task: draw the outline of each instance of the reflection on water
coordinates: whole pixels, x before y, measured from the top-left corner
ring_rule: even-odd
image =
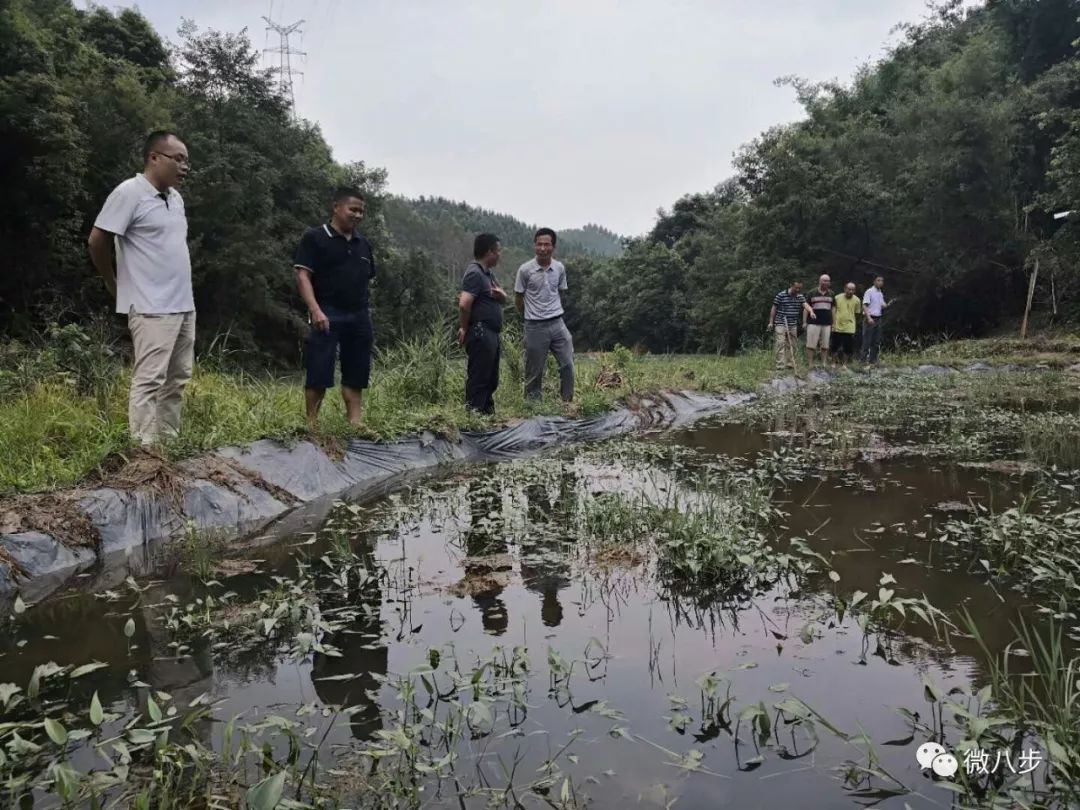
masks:
[[[545,526],[557,525],[559,518],[573,514],[576,480],[571,471],[563,470],[557,477],[558,490],[553,494],[541,483],[528,484],[524,489],[528,530],[524,533],[520,557],[520,575],[527,589],[541,596],[540,614],[544,625],[550,628],[558,627],[562,623],[563,613],[559,592],[571,585],[569,560],[557,538],[542,530]]]
[[[388,649],[382,638],[382,624],[380,613],[382,594],[376,587],[362,591],[359,601],[352,599],[348,606],[361,608],[361,615],[347,629],[328,635],[326,640],[340,654],[330,655],[314,652],[310,675],[315,694],[324,705],[354,708],[348,722],[353,735],[357,740],[366,741],[382,726],[379,704],[368,696],[370,692],[377,692],[380,686],[375,676],[388,674]],[[345,605],[324,600],[321,606],[324,612]],[[374,568],[374,559],[361,548],[362,554]]]
[[[354,536],[353,545],[381,575],[377,585],[345,598],[320,597],[324,616],[348,608],[358,617],[323,640],[340,654],[317,653],[297,663],[272,644],[243,651],[197,644],[179,656],[160,620],[166,592],[184,601],[200,590],[191,583],[173,582],[106,601],[81,596],[37,608],[3,641],[3,679],[25,684],[35,665],[52,659],[64,665],[99,659],[111,665],[86,680],[115,711],[144,711],[148,690],[130,683],[128,672],[184,704],[204,693],[224,700],[216,716],[287,714],[306,704],[352,708],[347,721],[313,720],[332,748],[370,739],[384,724],[382,712],[397,710],[396,695],[378,677],[424,665],[436,649],[464,660],[487,660],[493,644],[527,646],[535,662],[520,728],[545,740],[530,747],[517,738],[492,743],[485,777],[498,781],[495,758],[519,749],[532,769],[575,730],[586,735],[576,763],[578,777],[604,775],[599,785],[582,784],[597,808],[630,803],[661,807],[677,797],[680,807],[834,807],[851,805],[833,771],[856,754],[846,742],[824,734],[818,744],[778,728],[765,746],[742,735],[737,743],[724,713],[705,715],[700,676],[721,672],[742,704],[794,694],[848,732],[864,727],[875,740],[906,740],[911,728],[896,709],[924,710],[922,676],[946,688],[984,681],[973,640],[955,637],[947,644],[917,622],[869,641],[851,621],[819,621],[834,584],[822,574],[814,577],[801,593],[779,586],[725,606],[688,603],[657,583],[654,559],[625,556],[599,563],[572,542],[583,505],[604,492],[633,491],[656,497],[692,492],[702,460],[770,452],[798,441],[798,425],[776,424],[767,434],[739,425],[706,426],[680,432],[661,445],[693,448],[694,456],[620,456],[599,448],[559,458],[489,467],[376,506],[371,512],[374,528]],[[856,465],[806,477],[773,494],[785,512],[781,535],[806,538],[840,576],[839,588],[876,593],[884,572],[895,577],[897,589],[948,610],[963,608],[980,617],[989,647],[1000,650],[1013,637],[1009,625],[1018,603],[934,555],[926,539],[943,518],[937,504],[1005,503],[1022,491],[1022,481],[909,458]],[[918,793],[881,801],[883,807],[947,805],[949,799],[914,764],[914,741],[878,749],[884,765]],[[542,661],[549,646],[577,664],[567,685],[554,688]],[[710,773],[688,774],[673,767],[663,750],[683,752],[699,750]],[[220,726],[206,719],[193,732],[208,745],[221,747]],[[267,582],[258,575],[229,582],[241,600]],[[122,625],[132,609],[138,623],[131,650]],[[293,565],[289,554],[263,566],[287,574]],[[299,551],[315,558],[328,551],[322,541]],[[611,732],[618,725],[632,730],[636,742]],[[621,714],[617,721],[596,710],[609,705]]]

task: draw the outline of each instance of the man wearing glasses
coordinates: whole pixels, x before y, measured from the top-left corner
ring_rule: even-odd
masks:
[[[91,259],[110,293],[116,297],[116,312],[127,316],[134,347],[134,361],[129,399],[129,434],[140,446],[151,446],[178,434],[184,389],[191,376],[194,356],[195,314],[184,202],[175,186],[187,176],[190,166],[186,145],[172,132],[158,130],[146,137],[143,150],[144,170],[121,183],[109,195],[94,224],[88,242]],[[113,263],[114,242],[116,255],[115,271]]]

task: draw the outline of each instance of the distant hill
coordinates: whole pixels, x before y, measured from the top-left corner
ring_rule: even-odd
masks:
[[[532,256],[533,235],[537,227],[507,215],[439,197],[408,198],[393,196],[384,201],[382,211],[391,237],[400,248],[423,248],[450,275],[463,269],[471,258],[472,242],[476,233],[487,231],[497,234],[502,240],[504,250],[503,267],[515,267]],[[609,257],[621,255],[623,249],[621,237],[597,224],[588,224],[583,227],[558,231],[557,256],[564,258],[577,255]]]

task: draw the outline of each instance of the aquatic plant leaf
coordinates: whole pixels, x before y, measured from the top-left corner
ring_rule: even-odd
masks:
[[[156,735],[152,730],[141,728],[135,728],[128,731],[128,736],[131,742],[136,745],[143,745],[156,741]]]
[[[245,797],[245,804],[249,810],[272,810],[277,807],[282,797],[286,775],[286,771],[282,770],[252,786],[248,791]]]
[[[108,667],[108,664],[101,662],[93,662],[88,664],[82,665],[72,670],[69,677],[73,679],[78,678],[95,671]]]
[[[54,743],[59,746],[63,746],[67,743],[68,737],[67,731],[60,722],[52,718],[46,718],[44,721],[44,727],[47,734]]]
[[[133,637],[135,632],[135,623],[133,618],[129,618],[125,624],[123,630],[125,636],[129,639]]]
[[[104,714],[102,705],[97,691],[95,691],[92,697],[89,712],[89,717],[94,726],[100,726],[104,719]]]

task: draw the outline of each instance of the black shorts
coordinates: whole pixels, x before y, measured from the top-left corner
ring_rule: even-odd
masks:
[[[833,330],[832,337],[832,350],[834,354],[851,357],[855,355],[856,346],[854,333],[838,333]]]
[[[373,338],[373,331],[369,311],[346,312],[324,307],[324,311],[330,322],[329,332],[323,332],[312,327],[307,341],[306,364],[306,388],[323,390],[334,387],[335,361],[340,346],[341,382],[343,386],[355,389],[366,389],[369,384]]]

